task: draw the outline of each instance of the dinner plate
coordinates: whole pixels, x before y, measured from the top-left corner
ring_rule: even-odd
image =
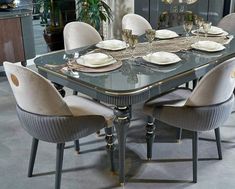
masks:
[[[112,39],[113,40],[108,40],[102,41],[96,44],[96,47],[107,50],[111,50],[113,51],[125,49],[127,46],[125,42],[120,40]]]
[[[113,64],[117,62],[112,56],[107,55],[103,53],[89,53],[91,54],[87,54],[80,57],[76,60],[77,63],[84,66],[92,68],[97,68],[107,66]]]
[[[195,49],[204,51],[209,52],[216,52],[224,50],[225,48],[222,44],[212,41],[201,41],[197,42],[191,45],[191,47]]]
[[[170,30],[164,29],[160,30],[156,30],[156,32],[155,37],[159,39],[169,39],[179,37],[179,35],[175,32]]]
[[[219,35],[223,33],[224,31],[224,30],[220,28],[215,26],[211,26],[211,27],[208,32],[208,34],[215,35]],[[203,33],[204,34],[205,33],[203,27],[202,26],[199,30],[199,33]]]
[[[162,52],[159,52],[151,53],[145,56],[143,56],[143,59],[148,62],[159,65],[167,65],[176,63],[180,61],[181,61],[181,57],[180,59],[176,54],[167,52],[160,51]]]
[[[228,34],[228,32],[224,31],[222,32],[224,33],[216,34],[209,34],[209,32],[207,36],[210,37],[216,37],[227,36]],[[197,30],[193,30],[190,32],[194,35],[197,35]],[[199,36],[205,36],[205,33],[203,33],[199,32]]]

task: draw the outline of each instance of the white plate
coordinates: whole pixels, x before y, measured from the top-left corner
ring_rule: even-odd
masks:
[[[103,53],[90,53],[92,54],[87,54],[80,57],[76,60],[77,63],[84,66],[94,68],[102,67],[107,66],[113,64],[117,62],[112,56],[109,56]]]
[[[206,36],[210,37],[214,37],[227,36],[228,34],[228,32],[224,31],[222,31],[224,32],[216,35],[217,34],[209,34]],[[197,30],[193,30],[190,32],[194,35],[197,35]],[[199,35],[201,36],[205,36],[205,33],[200,33],[199,31]]]
[[[180,61],[181,61],[181,57],[180,59],[176,54],[167,52],[160,51],[162,52],[157,52],[149,54],[145,56],[143,56],[143,58],[145,61],[159,65],[167,65],[176,63]]]
[[[220,28],[215,26],[211,26],[210,31],[209,29],[208,34],[215,35],[219,35],[225,32],[224,31],[224,30]],[[205,33],[203,28],[202,26],[199,30],[199,32],[204,34]]]
[[[156,32],[155,37],[159,39],[169,39],[177,37],[179,37],[179,35],[175,32],[170,30],[164,29],[160,30],[156,30]]]
[[[197,42],[191,45],[192,48],[199,50],[210,52],[215,52],[224,50],[225,48],[222,44],[212,41],[200,41],[198,42]]]
[[[113,51],[125,49],[127,46],[125,42],[120,40],[112,39],[113,40],[108,40],[102,41],[96,44],[96,47],[107,50],[113,50]]]

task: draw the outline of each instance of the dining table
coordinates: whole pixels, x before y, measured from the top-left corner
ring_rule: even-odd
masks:
[[[128,133],[128,129],[131,121],[131,107],[136,104],[144,102],[154,97],[162,94],[185,83],[198,79],[205,75],[208,71],[224,61],[235,56],[235,42],[230,35],[223,36],[218,39],[223,42],[225,49],[217,52],[208,52],[192,49],[190,44],[198,40],[205,40],[205,37],[201,36],[200,39],[196,36],[192,36],[187,39],[184,36],[183,28],[180,25],[179,27],[169,28],[179,34],[179,37],[172,39],[155,39],[152,45],[152,51],[167,51],[175,53],[182,60],[176,63],[167,65],[158,65],[147,62],[142,57],[148,53],[148,44],[144,35],[139,37],[139,43],[134,52],[134,59],[129,57],[130,51],[127,49],[116,51],[101,50],[94,45],[76,49],[80,56],[92,52],[104,52],[109,53],[117,59],[121,66],[111,71],[97,72],[87,72],[82,70],[72,71],[62,69],[67,66],[64,57],[65,51],[52,52],[38,57],[34,60],[39,73],[55,84],[57,88],[63,91],[63,87],[67,87],[73,90],[86,95],[101,102],[114,105],[114,117],[113,124],[117,134],[119,154],[118,164],[119,168],[119,181],[122,186],[125,182],[125,161],[126,139]],[[207,37],[207,40],[215,40],[215,37]]]

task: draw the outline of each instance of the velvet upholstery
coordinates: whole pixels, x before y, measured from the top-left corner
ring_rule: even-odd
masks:
[[[235,35],[235,13],[230,13],[232,14],[227,15],[220,20],[217,26],[223,29],[231,34]]]
[[[60,189],[62,171],[63,157],[65,142],[76,140],[75,144],[78,143],[78,139],[89,135],[96,132],[96,131],[106,127],[108,123],[110,124],[113,117],[113,114],[111,109],[88,99],[84,97],[73,96],[63,99],[52,84],[46,79],[35,72],[25,67],[8,62],[4,62],[5,71],[17,103],[16,109],[22,126],[33,138],[28,172],[28,176],[31,177],[33,173],[33,169],[39,140],[55,143],[57,144],[56,171],[55,189]]]
[[[86,46],[93,45],[101,41],[102,41],[102,39],[100,35],[96,30],[95,28],[88,24],[83,22],[74,21],[65,25],[63,33],[64,37],[64,42],[65,50],[69,50]]]
[[[206,74],[201,80],[193,91],[191,92],[188,90],[177,90],[172,92],[165,95],[160,98],[153,99],[145,103],[144,111],[147,115],[155,117],[156,119],[164,122],[176,127],[183,128],[188,130],[197,131],[201,131],[210,130],[218,127],[227,119],[230,114],[232,110],[234,98],[233,96],[233,92],[235,85],[235,79],[234,75],[235,71],[235,57],[226,61],[213,69]],[[161,100],[161,98],[168,100]]]
[[[145,103],[144,112],[149,116],[149,120],[153,120],[152,117],[159,121],[163,122],[169,125],[180,128],[178,133],[178,139],[181,139],[182,128],[193,132],[192,142],[193,182],[197,183],[197,173],[198,151],[198,131],[206,131],[214,129],[219,159],[222,160],[222,156],[219,127],[224,123],[231,114],[234,103],[234,96],[233,92],[235,84],[235,58],[231,58],[217,66],[206,74],[200,81],[192,93],[190,91],[185,89],[185,91],[176,89],[174,91],[164,95],[160,98],[151,99],[151,100]],[[152,144],[154,140],[154,132],[150,132],[152,129],[146,133],[147,145],[147,158],[152,159]],[[153,123],[149,121],[147,129],[152,127]]]
[[[130,29],[132,30],[132,34],[139,35],[140,35],[144,34],[146,29],[152,29],[152,28],[149,22],[143,17],[139,15],[135,14],[126,14],[122,19],[122,29]]]

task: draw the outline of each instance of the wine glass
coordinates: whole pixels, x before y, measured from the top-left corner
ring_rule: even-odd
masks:
[[[212,23],[210,22],[204,22],[202,26],[203,26],[203,29],[205,33],[205,38],[207,38],[208,34],[208,33],[211,28]]]
[[[149,43],[148,48],[150,49],[148,50],[151,54],[152,53],[152,49],[151,51],[152,47],[152,43],[155,38],[155,33],[157,32],[153,29],[147,29],[146,31],[145,29],[145,34],[147,39]]]
[[[202,27],[204,20],[203,22],[203,18],[196,15],[194,17],[195,24],[197,28],[197,38],[199,38],[199,32],[201,27]]]
[[[131,54],[131,59],[134,60],[134,50],[136,46],[136,45],[138,42],[138,35],[130,35],[129,38],[129,45],[132,51]]]
[[[73,50],[69,51],[65,51],[65,55],[64,53],[63,58],[66,62],[66,64],[68,71],[73,71],[72,67],[71,67],[73,62],[78,58],[79,58],[79,52],[75,51],[71,51]]]
[[[186,33],[186,40],[188,40],[189,34],[193,27],[193,22],[191,21],[184,21],[183,27]]]
[[[126,51],[128,46],[129,40],[130,35],[131,37],[132,31],[133,30],[128,29],[123,29],[122,32],[122,38],[124,42],[125,40],[126,46]]]

